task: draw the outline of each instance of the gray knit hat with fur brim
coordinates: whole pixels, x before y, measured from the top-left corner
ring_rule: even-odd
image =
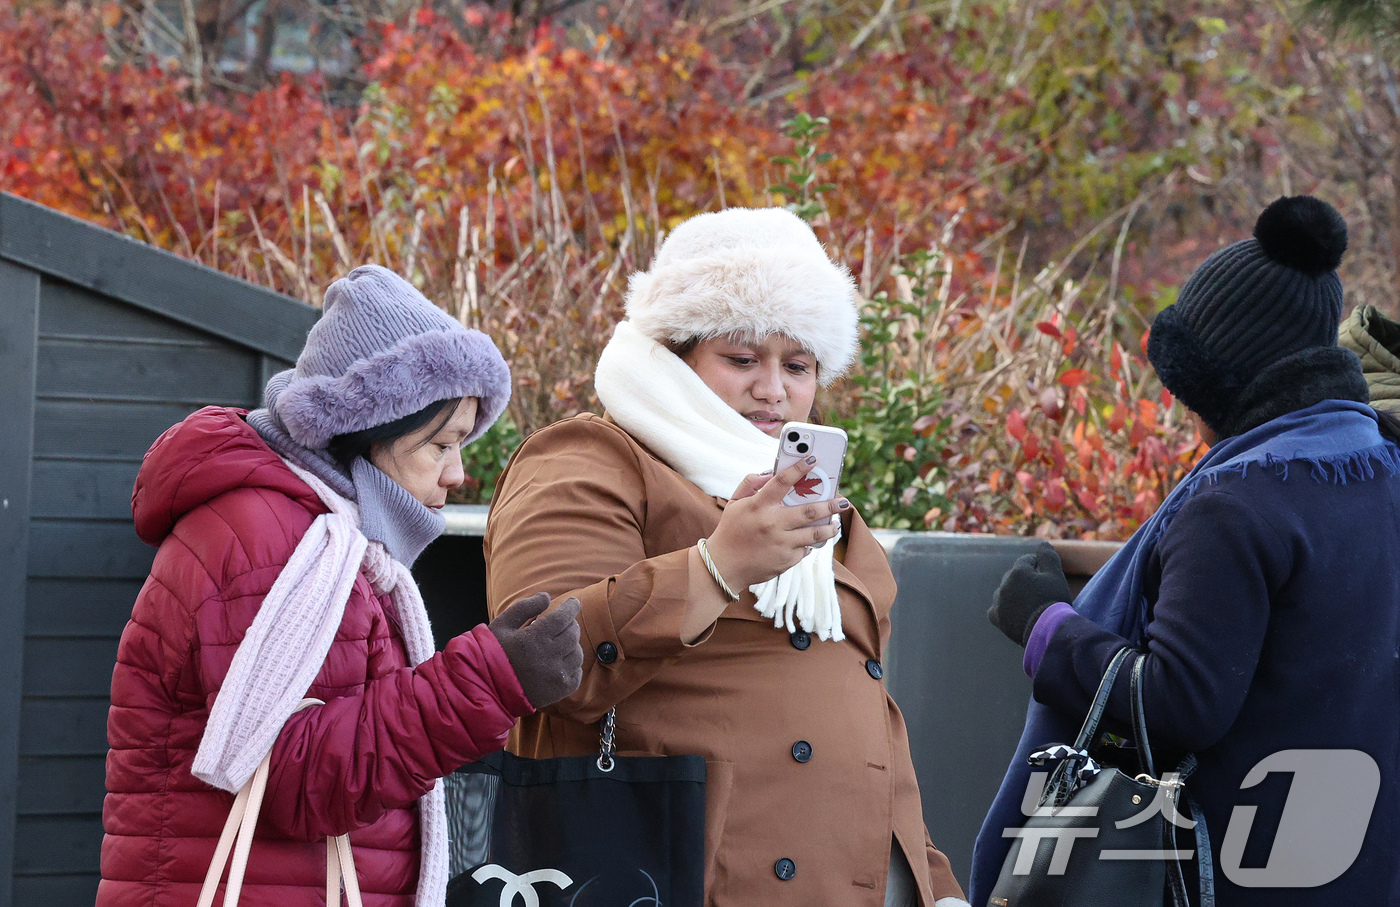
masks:
[[[475,425],[465,444],[481,436],[500,416],[510,397],[511,380],[508,366],[490,338],[479,331],[467,329],[436,306],[402,277],[378,265],[358,267],[326,289],[321,319],[312,327],[290,380],[272,405],[294,441],[312,449],[324,449],[334,437],[393,422],[441,400],[475,396],[479,402]]]
[[[627,319],[641,332],[664,345],[731,335],[757,341],[779,333],[792,339],[816,356],[821,385],[829,384],[850,368],[859,349],[856,285],[848,270],[830,259],[811,228],[792,212],[781,208],[752,209],[732,208],[694,216],[676,227],[657,250],[650,270],[631,275],[626,302]]]

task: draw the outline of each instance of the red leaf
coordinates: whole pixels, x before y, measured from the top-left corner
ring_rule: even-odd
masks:
[[[929,437],[938,422],[938,417],[929,413],[918,418],[912,425],[912,430],[923,437]]]
[[[1160,397],[1162,408],[1170,408],[1173,402],[1173,398],[1171,394],[1167,389],[1163,388]]]
[[[1058,511],[1062,509],[1067,502],[1067,496],[1063,486],[1057,482],[1048,485],[1045,489],[1043,497],[1044,502],[1051,511]]]
[[[1040,451],[1039,444],[1036,438],[1033,434],[1027,434],[1023,443],[1023,448],[1026,456],[1029,460],[1033,460],[1037,458]]]
[[[1123,363],[1123,356],[1121,346],[1115,342],[1111,352],[1111,368],[1115,375],[1121,371]]]
[[[1084,488],[1080,488],[1075,492],[1075,497],[1084,508],[1092,513],[1097,511],[1098,502],[1094,495]]]
[[[1112,431],[1116,432],[1121,430],[1126,423],[1127,413],[1126,407],[1122,405],[1115,406],[1108,423],[1108,428]]]
[[[1147,356],[1148,345],[1150,333],[1150,328],[1144,331],[1140,339],[1140,345],[1143,355]]]
[[[805,476],[794,483],[794,490],[802,497],[816,496],[819,492],[822,482],[819,478],[811,476]]]
[[[1046,335],[1056,339],[1061,339],[1062,335],[1059,329],[1054,325],[1046,321],[1042,321],[1035,325],[1039,331]]]
[[[1006,423],[1008,434],[1017,441],[1023,443],[1026,435],[1026,424],[1024,418],[1018,410],[1012,409],[1008,416]]]
[[[1078,368],[1072,368],[1063,373],[1058,379],[1061,384],[1068,387],[1075,387],[1085,382],[1090,376],[1086,370]]]

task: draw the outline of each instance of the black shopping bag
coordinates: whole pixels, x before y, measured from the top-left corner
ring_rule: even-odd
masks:
[[[606,746],[603,755],[537,760],[499,753],[459,769],[447,781],[451,881],[448,886],[447,907],[612,907],[703,907],[704,859],[705,765],[701,756],[613,757]]]

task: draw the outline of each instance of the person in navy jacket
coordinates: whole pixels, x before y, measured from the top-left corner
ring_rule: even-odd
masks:
[[[1301,195],[1276,201],[1259,218],[1253,235],[1208,257],[1154,322],[1147,353],[1163,384],[1188,408],[1211,450],[1073,603],[1058,559],[1048,544],[1015,562],[995,594],[989,620],[1025,650],[1024,666],[1034,685],[1026,732],[977,842],[971,903],[984,905],[1012,842],[1002,831],[1020,826],[1030,750],[1073,739],[1110,659],[1125,645],[1144,652],[1145,719],[1159,768],[1194,753],[1200,764],[1185,786],[1199,804],[1214,853],[1218,905],[1400,904],[1400,518],[1400,453],[1396,421],[1371,409],[1359,359],[1336,344],[1343,292],[1336,270],[1346,246],[1346,223],[1329,204]],[[1128,726],[1128,671],[1122,671],[1110,699],[1108,716]],[[1186,867],[1188,888],[1196,898],[1195,863]]]

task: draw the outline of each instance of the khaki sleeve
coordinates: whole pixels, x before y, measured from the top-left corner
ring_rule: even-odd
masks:
[[[485,541],[488,609],[493,617],[520,598],[542,591],[549,593],[555,606],[570,595],[579,598],[584,665],[580,689],[548,710],[580,722],[594,722],[685,650],[679,631],[688,606],[689,568],[688,549],[647,557],[643,537],[647,491],[638,457],[619,430],[595,420],[572,419],[541,430],[527,439],[500,478],[491,509]]]

